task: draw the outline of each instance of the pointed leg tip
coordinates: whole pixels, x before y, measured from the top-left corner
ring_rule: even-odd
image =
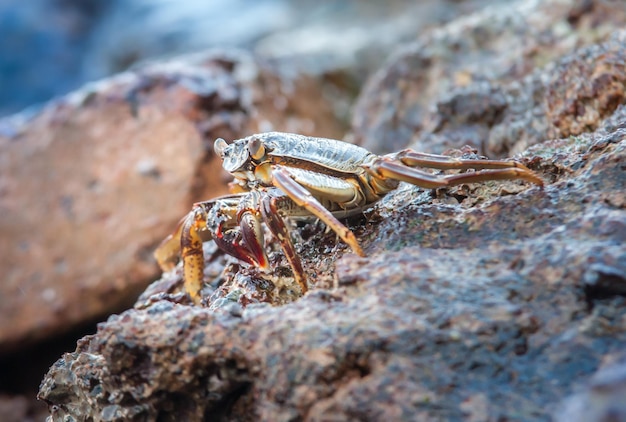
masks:
[[[308,285],[306,279],[301,276],[297,276],[295,273],[294,276],[296,282],[300,287],[302,295],[305,295],[308,291]]]
[[[544,181],[538,176],[530,171],[528,172],[531,172],[531,176],[527,177],[527,180],[532,183],[539,187],[541,189],[543,189],[545,185]]]
[[[190,298],[194,305],[201,305],[202,299],[202,298],[199,292],[188,292],[188,294]]]
[[[256,264],[260,271],[267,274],[268,273],[270,273],[272,269],[268,261],[258,261]]]

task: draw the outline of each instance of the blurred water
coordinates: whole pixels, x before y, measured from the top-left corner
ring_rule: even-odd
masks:
[[[59,1],[35,0],[1,0],[0,5],[0,115],[15,111],[30,104],[42,101],[61,92],[66,92],[76,86],[76,78],[81,65],[79,52],[85,51],[90,25],[96,16],[102,13],[105,1],[87,1],[82,5],[68,6]]]
[[[208,47],[245,48],[273,57],[308,56],[310,70],[323,71],[325,66],[349,67],[359,60],[381,61],[381,54],[388,54],[399,41],[414,38],[422,25],[437,25],[490,0],[388,0],[384,2],[376,0],[152,0],[0,0],[0,115],[6,115],[72,90],[85,83],[126,69],[134,63],[145,59],[197,51]],[[371,56],[362,51],[373,50],[378,52]]]
[[[67,92],[88,81],[100,78],[125,69],[137,60],[165,54],[174,54],[218,45],[247,47],[264,34],[285,27],[290,21],[290,8],[281,0],[213,0],[207,1],[147,0],[0,0],[0,115],[17,111],[27,106]]]

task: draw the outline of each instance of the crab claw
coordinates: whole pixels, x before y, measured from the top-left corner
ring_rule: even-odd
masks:
[[[216,210],[210,213],[209,219],[214,241],[219,248],[226,253],[248,264],[259,268],[266,272],[270,269],[269,262],[263,246],[264,242],[263,232],[260,221],[253,211],[247,210],[243,210],[238,219],[240,224],[234,227],[230,227],[229,217],[221,214],[218,208],[213,208]]]
[[[242,243],[241,233],[235,229],[233,229],[223,232],[220,230],[215,234],[213,240],[218,248],[227,254],[236,258],[252,266],[256,266],[258,265],[256,260],[250,252]]]
[[[264,272],[269,272],[270,270],[269,260],[265,251],[264,244],[264,236],[263,231],[259,217],[254,213],[250,211],[244,211],[240,218],[240,228],[244,244],[250,255],[249,255],[255,262],[257,267],[258,267]]]

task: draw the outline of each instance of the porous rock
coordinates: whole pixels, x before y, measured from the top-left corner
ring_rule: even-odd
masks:
[[[621,421],[626,420],[626,404],[623,399],[626,395],[626,355],[614,357],[593,375],[585,385],[579,387],[577,392],[565,400],[555,419],[558,422],[614,421]]]
[[[246,287],[258,292],[268,288],[254,274],[235,267],[213,278],[215,259],[207,267],[208,284],[234,287],[219,296],[221,306],[197,307],[166,293],[144,297],[133,309],[112,317],[52,367],[42,383],[39,397],[49,403],[53,421],[68,417],[98,420],[408,420],[546,420],[563,415],[564,400],[585,386],[594,373],[623,356],[626,345],[626,104],[621,103],[584,133],[536,144],[519,158],[547,181],[544,189],[513,182],[493,182],[432,192],[404,186],[350,224],[369,258],[359,258],[314,224],[295,230],[304,265],[313,281],[323,279],[306,296],[289,303],[276,303],[274,295],[246,294]],[[163,276],[172,292],[180,287],[180,269]],[[600,377],[600,385],[615,384]]]
[[[608,116],[623,99],[624,56],[615,55],[615,48],[609,45],[596,46],[626,25],[626,9],[622,3],[597,0],[519,0],[487,8],[424,34],[414,42],[399,49],[366,85],[359,98],[353,118],[353,141],[377,153],[391,152],[410,145],[418,150],[440,153],[448,149],[470,145],[489,157],[506,157],[522,152],[529,146],[549,138],[566,136],[595,129],[584,125],[600,122],[602,117]],[[580,56],[573,63],[559,60],[573,49],[591,46],[584,61]],[[623,31],[621,37],[615,37],[613,43],[619,45],[624,43]],[[585,72],[589,79],[581,82],[580,73]],[[594,72],[583,71],[580,67],[595,68]],[[576,78],[578,85],[572,83],[567,78]]]
[[[189,209],[192,202],[225,192],[228,178],[211,149],[214,138],[235,139],[251,133],[272,129],[339,136],[341,130],[328,103],[320,95],[316,80],[284,73],[243,53],[213,52],[147,66],[92,85],[48,105],[33,114],[25,113],[0,120],[0,270],[3,275],[0,287],[0,355],[70,329],[130,305],[158,272],[151,252]]]

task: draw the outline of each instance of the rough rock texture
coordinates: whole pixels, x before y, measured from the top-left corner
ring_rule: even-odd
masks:
[[[370,80],[360,96],[353,119],[353,140],[375,152],[392,152],[410,144],[417,149],[436,153],[468,144],[490,157],[509,156],[522,152],[529,146],[549,138],[570,135],[559,126],[570,125],[571,118],[584,126],[584,120],[597,124],[623,101],[623,97],[615,96],[613,84],[623,85],[624,57],[591,48],[585,61],[580,59],[575,65],[555,61],[574,48],[593,44],[604,39],[626,23],[626,10],[622,1],[584,0],[521,0],[490,8],[454,21],[438,29],[424,34],[413,43],[401,48]],[[565,88],[589,101],[579,102],[582,107],[591,106],[587,112],[562,103]],[[584,71],[590,80],[581,80],[581,68],[595,67],[595,72]],[[571,134],[594,129],[580,127]],[[578,87],[568,78],[576,78]],[[592,99],[601,103],[591,105]],[[598,115],[586,114],[592,110]],[[623,43],[623,37],[615,42]],[[563,67],[568,69],[564,76]]]
[[[151,253],[194,201],[211,197],[225,191],[226,176],[212,152],[211,143],[217,137],[232,139],[259,131],[273,129],[338,136],[342,133],[329,104],[320,96],[318,83],[308,78],[288,75],[245,54],[217,52],[151,66],[104,81],[49,105],[34,116],[19,115],[0,121],[0,270],[3,274],[0,286],[0,355],[31,341],[39,340],[129,305],[158,273]]]
[[[568,398],[559,411],[557,421],[562,422],[611,421],[621,421],[626,420],[626,404],[623,399],[626,395],[626,354],[613,359],[591,377],[589,381],[580,392]]]
[[[277,268],[273,277],[267,279],[213,253],[214,248],[207,244],[207,307],[189,306],[185,298],[175,294],[181,283],[179,269],[165,275],[133,308],[100,325],[97,333],[80,341],[76,351],[65,355],[49,370],[38,395],[50,405],[52,419],[135,420],[469,420],[546,420],[565,417],[577,403],[571,394],[583,394],[596,405],[585,420],[598,421],[605,415],[623,417],[623,409],[614,402],[623,390],[624,375],[608,368],[623,362],[626,345],[626,116],[624,73],[617,58],[625,56],[624,32],[604,43],[577,51],[545,71],[563,73],[551,110],[583,110],[585,124],[568,113],[554,113],[568,135],[540,143],[525,151],[521,159],[547,181],[544,190],[514,182],[461,186],[446,191],[426,192],[410,186],[404,186],[350,224],[369,257],[355,257],[315,222],[294,229],[304,265],[316,287],[303,298],[284,304],[292,287],[281,254],[271,254]],[[612,76],[598,90],[611,93],[616,102],[614,107],[579,88],[603,71]]]

